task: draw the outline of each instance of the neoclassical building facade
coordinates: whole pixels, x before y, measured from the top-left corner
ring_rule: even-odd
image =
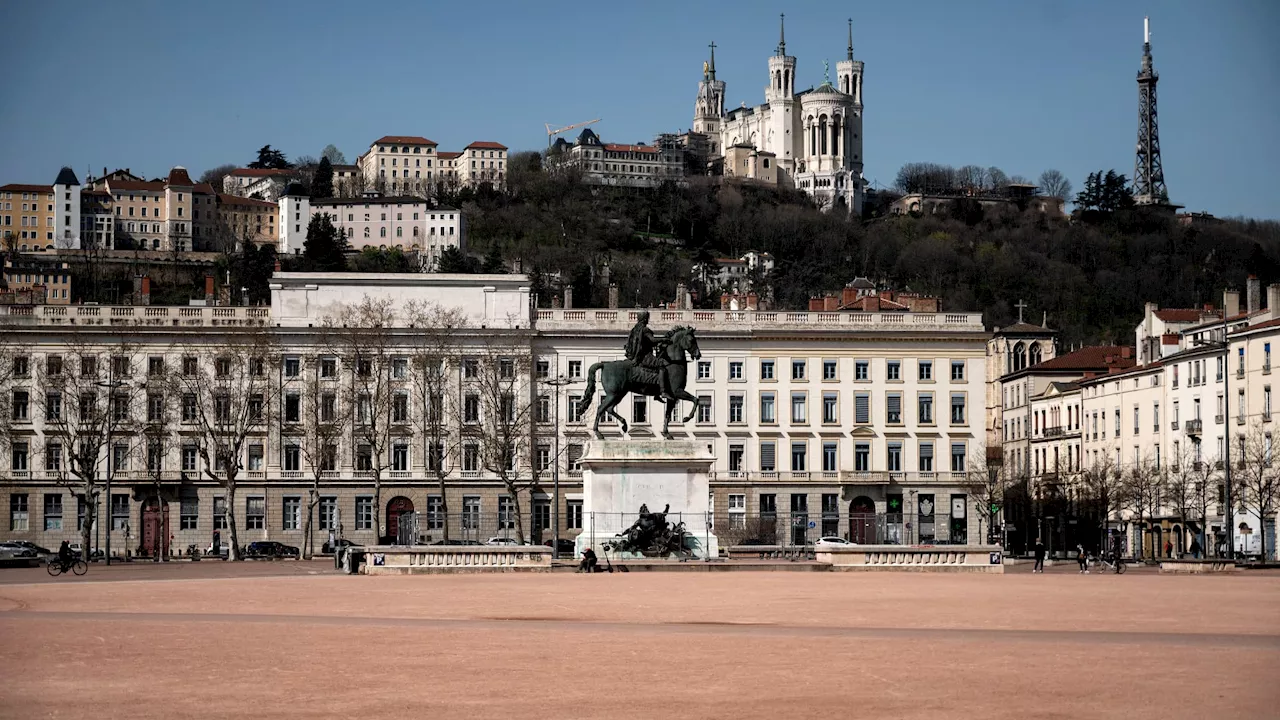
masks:
[[[821,85],[797,92],[797,58],[787,54],[783,27],[775,54],[768,59],[769,80],[763,104],[725,110],[726,83],[716,77],[714,42],[704,68],[695,103],[693,131],[708,135],[712,157],[733,158],[733,148],[754,150],[759,156],[759,176],[784,186],[801,189],[826,208],[842,207],[851,212],[861,212],[865,189],[862,127],[864,62],[854,59],[851,20],[846,58],[836,64],[836,81],[833,86],[828,73]],[[726,175],[744,175],[740,168],[726,168]]]
[[[190,545],[206,548],[216,528],[228,542],[228,523],[235,522],[241,542],[270,539],[301,546],[309,523],[317,548],[341,522],[346,537],[365,544],[396,533],[403,512],[425,513],[418,529],[422,541],[440,541],[442,498],[448,502],[452,538],[476,540],[518,532],[503,480],[484,459],[492,408],[484,402],[483,358],[498,344],[505,350],[498,367],[516,406],[529,408],[518,449],[510,461],[521,480],[519,512],[527,540],[545,542],[556,528],[569,538],[585,527],[579,459],[591,435],[592,412],[581,413],[587,372],[598,361],[618,359],[638,309],[531,309],[527,278],[515,275],[278,274],[274,277],[271,307],[39,306],[20,312],[0,306],[8,374],[0,378],[6,405],[0,503],[10,511],[0,536],[55,547],[63,538],[75,542],[89,502],[98,506],[97,542],[109,531],[115,553],[181,553]],[[963,543],[983,535],[970,477],[985,455],[983,404],[986,334],[979,314],[654,310],[651,324],[658,333],[679,324],[697,328],[702,356],[690,362],[688,389],[699,401],[679,408],[693,419],[672,425],[674,436],[705,441],[717,457],[711,487],[716,533],[724,543],[766,539],[783,545],[811,545],[819,536],[840,535],[862,542]],[[234,498],[227,492],[223,462],[200,453],[198,382],[167,397],[158,377],[206,374],[214,386],[235,373],[226,352],[250,337],[265,337],[271,348],[249,364],[264,389],[250,393],[250,405],[271,419],[250,429],[234,460],[242,470]],[[416,302],[455,308],[465,320],[450,336],[444,395],[444,436],[438,449],[420,421],[429,410],[417,384],[425,330],[409,311]],[[69,472],[71,440],[61,441],[56,419],[103,402],[119,425],[101,445],[96,473],[105,473],[110,452],[113,481],[111,492],[88,498]],[[327,338],[346,324],[328,321],[366,298],[389,303],[397,317],[390,325],[341,351]],[[307,451],[320,432],[308,425],[308,408],[317,394],[324,412],[339,418],[345,402],[356,420],[319,459]],[[380,404],[353,385],[387,373],[388,440],[375,448],[358,431]],[[620,409],[631,424],[631,437],[656,438],[662,407],[651,400],[629,398]],[[93,383],[81,394],[59,388],[91,370],[114,391]],[[603,423],[603,437],[622,437],[620,424]],[[382,359],[373,364],[349,355],[358,349]],[[235,407],[215,393],[214,412]],[[436,467],[446,469],[443,497]],[[314,487],[319,505],[307,506]]]

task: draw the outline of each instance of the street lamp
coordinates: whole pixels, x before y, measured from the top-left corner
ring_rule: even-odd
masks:
[[[544,381],[555,388],[554,432],[553,465],[553,558],[559,560],[560,520],[560,438],[561,431],[560,418],[560,389],[572,381],[562,374],[558,374],[554,379],[548,379]]]
[[[124,382],[112,379],[108,381],[98,381],[97,386],[109,389],[106,412],[108,413],[106,421],[106,470],[105,493],[107,497],[106,502],[108,509],[108,522],[105,533],[106,540],[105,555],[105,562],[108,567],[111,563],[111,534],[113,529],[111,484],[114,467],[114,448],[112,442],[113,429],[115,420],[114,391],[120,388],[129,386]]]

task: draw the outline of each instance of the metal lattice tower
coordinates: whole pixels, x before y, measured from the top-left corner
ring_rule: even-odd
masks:
[[[1144,39],[1142,65],[1137,77],[1139,93],[1139,125],[1134,176],[1133,181],[1135,203],[1141,205],[1168,204],[1168,196],[1163,173],[1158,133],[1157,92],[1158,73],[1153,68],[1150,42],[1149,19],[1144,17]]]

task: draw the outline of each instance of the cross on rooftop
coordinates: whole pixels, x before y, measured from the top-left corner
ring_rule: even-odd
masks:
[[[1014,305],[1018,309],[1019,315],[1018,322],[1021,323],[1023,322],[1023,313],[1024,309],[1029,306],[1024,301],[1020,299],[1018,303]]]

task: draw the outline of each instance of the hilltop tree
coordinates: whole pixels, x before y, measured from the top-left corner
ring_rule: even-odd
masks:
[[[321,213],[312,216],[309,222],[307,234],[303,250],[303,263],[305,270],[313,272],[341,272],[346,270],[345,253],[348,247],[345,237],[339,228],[334,226],[329,215]]]
[[[327,159],[333,165],[342,165],[346,164],[346,159],[343,153],[333,144],[327,144],[322,152],[322,158]]]
[[[1075,203],[1081,210],[1108,213],[1133,207],[1133,197],[1126,176],[1117,173],[1113,170],[1108,170],[1105,174],[1100,171],[1090,174],[1085,181],[1084,189],[1077,194]]]
[[[254,169],[288,169],[292,167],[283,152],[272,148],[269,144],[264,146],[257,151],[257,159],[249,164],[248,167]]]
[[[484,258],[480,271],[485,274],[505,274],[507,271],[507,267],[504,261],[500,247],[494,242],[490,247]]]
[[[199,183],[206,183],[212,186],[217,193],[223,193],[224,178],[238,167],[233,164],[224,164],[207,170],[202,173],[199,178]]]
[[[454,273],[473,274],[477,272],[478,268],[474,260],[465,254],[458,248],[454,246],[449,246],[442,251],[438,264],[437,271],[441,273]]]
[[[1039,188],[1042,194],[1049,196],[1061,198],[1065,200],[1069,198],[1072,189],[1070,181],[1059,171],[1055,169],[1050,169],[1043,172],[1040,177],[1038,183]]]
[[[326,199],[334,197],[333,171],[331,162],[327,156],[320,159],[310,186],[310,196],[312,200]]]

